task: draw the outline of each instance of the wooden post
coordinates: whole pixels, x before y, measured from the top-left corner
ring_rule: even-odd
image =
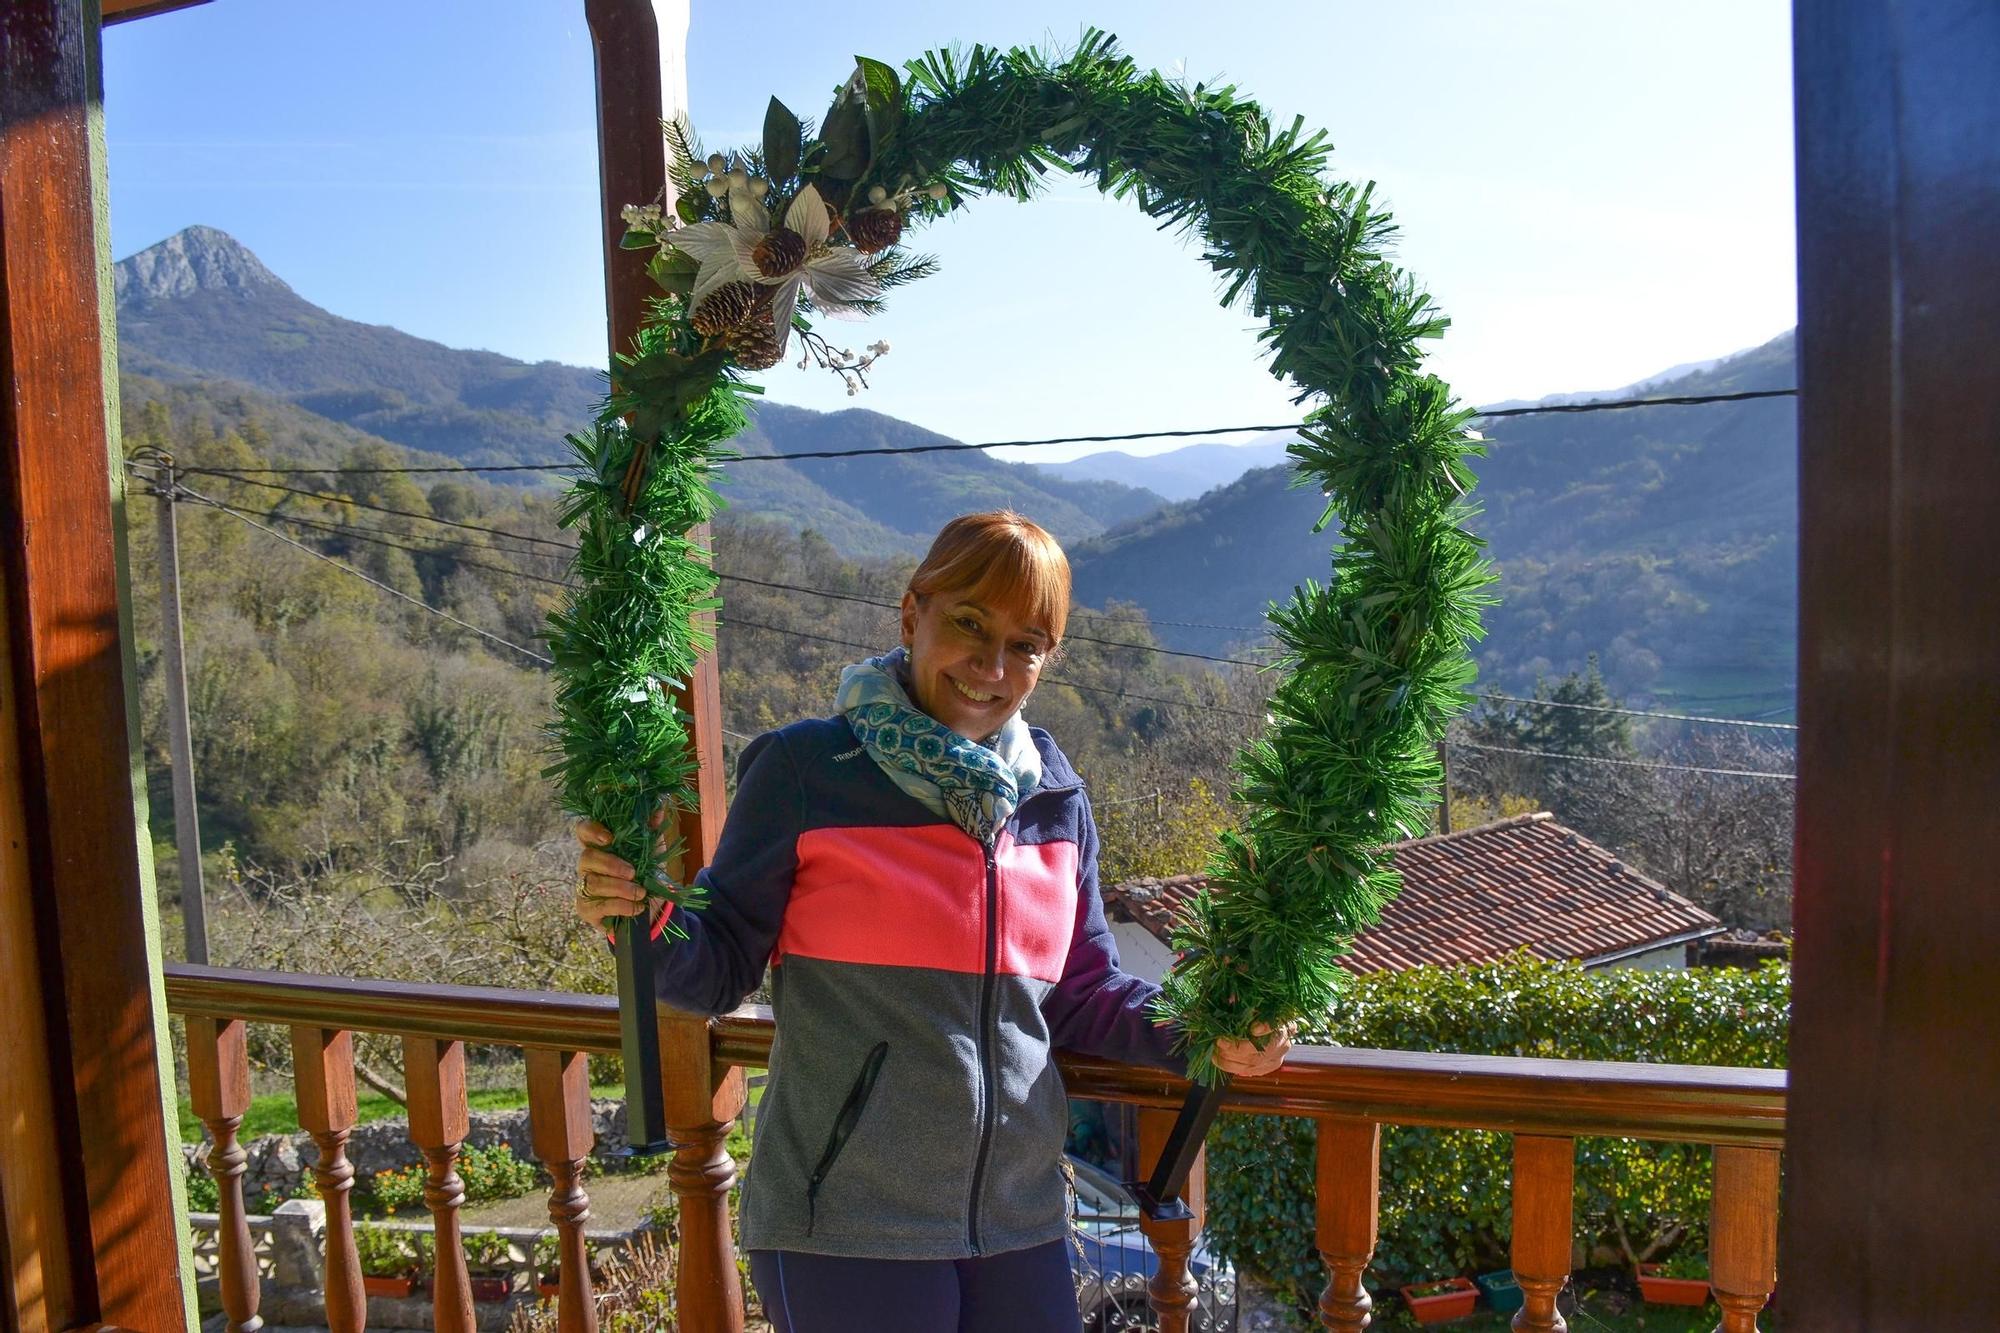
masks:
[[[1793,7],[1800,290],[1800,627],[1791,1092],[1782,1255],[1785,1326],[1820,1333],[1876,1333],[1993,1327],[1994,1241],[2000,1222],[2000,996],[1988,979],[2000,917],[1993,879],[2000,856],[2000,587],[1986,559],[2000,515],[2000,369],[1992,352],[2000,313],[2000,9],[1991,0],[1828,0]]]
[[[435,1329],[440,1333],[474,1333],[469,1271],[461,1240],[460,1211],[465,1201],[464,1184],[454,1168],[470,1125],[466,1097],[463,1042],[406,1036],[403,1042],[410,1139],[424,1153],[429,1173],[423,1196],[434,1220],[434,1268],[431,1278]]]
[[[1138,1224],[1158,1257],[1158,1266],[1148,1285],[1149,1304],[1159,1322],[1160,1333],[1186,1333],[1199,1286],[1189,1271],[1192,1250],[1198,1242],[1205,1215],[1205,1151],[1195,1158],[1179,1197],[1189,1210],[1187,1216],[1154,1218],[1142,1209]],[[1178,1113],[1169,1109],[1141,1108],[1137,1114],[1142,1174],[1151,1173],[1168,1145]]]
[[[558,1319],[560,1333],[595,1333],[598,1327],[584,1226],[590,1215],[588,1196],[582,1184],[583,1168],[595,1143],[586,1055],[530,1048],[526,1053],[529,1100],[534,1151],[552,1177],[548,1212],[557,1229],[560,1259],[560,1285]]]
[[[23,1317],[65,1328],[92,1322],[147,1329],[183,1327],[192,1312],[191,1289],[184,1289],[178,1195],[162,1090],[165,1025],[153,1002],[160,966],[151,882],[140,866],[139,802],[135,801],[136,705],[129,697],[129,626],[119,593],[122,573],[107,355],[111,325],[108,235],[96,204],[103,187],[101,52],[93,5],[80,0],[7,0],[0,23],[0,586],[5,615],[9,752],[0,757],[0,782],[17,841],[0,888],[0,921],[13,931],[0,953],[8,978],[0,987],[0,1101],[0,1153],[0,1249]],[[40,1122],[17,1123],[32,1108],[46,1113]],[[46,1162],[60,1164],[63,1179],[50,1182]]]
[[[1512,1257],[1515,1278],[1525,1302],[1511,1324],[1518,1333],[1565,1333],[1567,1326],[1555,1304],[1570,1275],[1573,1238],[1573,1195],[1574,1139],[1516,1134],[1514,1144]]]
[[[1358,1333],[1371,1323],[1372,1300],[1361,1279],[1373,1256],[1378,1238],[1380,1123],[1342,1118],[1324,1118],[1317,1121],[1316,1178],[1316,1244],[1330,1277],[1318,1306],[1323,1327],[1336,1333]]]
[[[664,198],[670,216],[674,202],[660,126],[663,116],[683,111],[684,86],[673,88],[674,102],[665,97],[673,74],[684,69],[687,4],[682,0],[584,0],[595,55],[602,219],[609,341],[612,354],[628,352],[656,288],[646,271],[646,255],[621,248],[623,207]],[[719,675],[714,653],[701,655],[689,681],[674,691],[677,704],[689,715],[690,743],[698,763],[695,806],[678,812],[678,830],[685,845],[681,873],[690,877],[707,865],[719,836],[726,805],[723,770]],[[688,534],[697,545],[712,549],[708,525],[699,525]],[[670,18],[664,32],[660,13]]]
[[[659,1011],[665,1105],[670,1136],[677,1146],[668,1173],[680,1207],[681,1249],[678,1260],[676,1293],[682,1326],[721,1333],[743,1333],[745,1313],[741,1282],[735,1259],[728,1209],[728,1195],[737,1178],[734,1163],[724,1147],[729,1132],[748,1099],[743,1068],[714,1062],[709,1021],[663,1007]]]
[[[346,1154],[346,1145],[358,1119],[351,1033],[346,1031],[294,1025],[291,1031],[295,1090],[300,1126],[310,1134],[320,1154],[311,1168],[318,1194],[325,1206],[325,1312],[330,1333],[359,1333],[365,1326],[366,1304],[351,1212],[351,1193],[355,1172]]]
[[[1779,1154],[1773,1150],[1719,1146],[1714,1149],[1714,1185],[1710,1247],[1711,1290],[1724,1313],[1719,1333],[1757,1333],[1757,1314],[1765,1307],[1775,1286],[1779,1169]]]
[[[155,467],[158,525],[158,567],[160,580],[162,672],[169,734],[172,802],[187,962],[205,964],[209,961],[198,809],[187,693],[179,577],[174,465],[170,455],[160,454]]]
[[[195,1115],[206,1125],[213,1139],[207,1161],[219,1195],[218,1284],[229,1333],[255,1333],[265,1325],[260,1315],[260,1271],[248,1227],[242,1180],[248,1157],[238,1140],[238,1131],[251,1102],[245,1025],[242,1021],[192,1017],[186,1020],[190,1103]]]

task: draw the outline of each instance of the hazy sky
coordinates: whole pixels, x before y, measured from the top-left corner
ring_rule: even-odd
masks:
[[[1776,0],[1684,0],[1675,6],[1500,1],[1414,4],[1105,2],[1086,9],[1036,0],[907,7],[694,1],[688,55],[691,116],[711,148],[751,142],[770,94],[817,118],[857,52],[896,62],[949,42],[1072,44],[1083,21],[1114,31],[1140,64],[1233,84],[1273,114],[1329,129],[1338,176],[1376,180],[1403,227],[1399,255],[1455,321],[1431,361],[1469,403],[1612,386],[1764,341],[1795,322],[1789,8]],[[105,39],[114,239],[120,257],[197,222],[230,231],[307,298],[339,314],[462,346],[592,366],[604,360],[591,59],[581,0],[219,0],[111,29]],[[1027,206],[985,200],[916,238],[945,262],[940,276],[895,293],[888,313],[864,326],[828,325],[830,336],[893,343],[866,396],[850,400],[826,373],[779,367],[764,378],[774,400],[824,408],[864,405],[969,440],[1290,421],[1299,411],[1259,360],[1250,316],[1218,307],[1214,281],[1185,243],[1130,208],[1070,184]]]

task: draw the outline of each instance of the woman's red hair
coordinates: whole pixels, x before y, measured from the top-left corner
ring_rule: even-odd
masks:
[[[907,586],[920,601],[941,592],[996,610],[1005,610],[1045,630],[1059,643],[1066,627],[1071,588],[1070,566],[1059,544],[1046,530],[1019,514],[1004,510],[961,515],[941,529]]]

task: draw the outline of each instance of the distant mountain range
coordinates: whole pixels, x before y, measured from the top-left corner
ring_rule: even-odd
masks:
[[[1792,402],[1771,401],[1518,418],[1495,423],[1476,498],[1504,597],[1478,653],[1485,681],[1524,690],[1538,673],[1571,670],[1596,651],[1615,690],[1740,714],[1780,713],[1790,704],[1796,622],[1796,427]],[[1212,652],[1256,638],[1265,604],[1328,572],[1328,537],[1310,533],[1321,500],[1289,488],[1282,437],[1246,446],[1204,443],[1145,458],[1111,450],[1050,467],[1005,463],[975,452],[782,462],[803,450],[892,449],[946,438],[870,410],[819,413],[766,402],[736,446],[747,458],[726,468],[725,494],[738,515],[814,530],[852,557],[916,553],[946,515],[1005,504],[1040,520],[1071,548],[1081,602],[1136,601],[1156,620],[1171,645]],[[587,423],[603,384],[599,371],[450,348],[388,328],[347,320],[307,302],[225,232],[195,226],[120,262],[116,270],[122,385],[128,406],[156,399],[211,416],[219,428],[254,418],[273,436],[272,451],[305,463],[332,463],[358,444],[385,441],[429,460],[490,464],[559,462],[562,436]],[[1794,385],[1795,354],[1789,333],[1751,352],[1676,368],[1631,388],[1690,394]]]
[[[1797,452],[1795,404],[1782,399],[1514,418],[1492,423],[1475,499],[1484,510],[1475,523],[1500,571],[1502,604],[1486,617],[1488,636],[1477,652],[1486,682],[1528,689],[1538,674],[1570,670],[1596,651],[1615,690],[1742,714],[1781,714],[1790,704],[1796,664]],[[1092,605],[1115,599],[1138,602],[1156,619],[1255,627],[1265,606],[1306,579],[1328,577],[1329,539],[1310,533],[1324,501],[1292,487],[1285,468],[1253,469],[1226,486],[1072,548],[1078,597]],[[1789,332],[1758,348],[1651,387],[1688,395],[1795,386],[1795,340]],[[1213,652],[1247,637],[1237,630],[1188,628],[1172,631],[1176,645]]]
[[[354,443],[372,438],[473,465],[560,462],[563,436],[587,424],[603,388],[602,372],[550,362],[527,363],[489,352],[454,349],[389,328],[347,320],[303,299],[227,233],[197,225],[124,260],[115,269],[122,374],[130,403],[167,395],[231,401],[240,413],[263,408],[287,430],[276,446],[305,462],[329,461]],[[1165,497],[1116,482],[1070,479],[970,452],[865,461],[742,462],[727,469],[724,494],[740,514],[814,529],[850,555],[920,552],[943,514],[1005,505],[1029,514],[1069,542],[1157,510]],[[736,448],[747,455],[779,456],[809,450],[887,448],[946,441],[943,437],[878,413],[856,410],[827,414],[762,403]]]

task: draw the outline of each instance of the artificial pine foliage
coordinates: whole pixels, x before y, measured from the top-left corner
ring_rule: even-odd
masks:
[[[667,293],[652,337],[668,360],[645,351],[619,380],[628,408],[665,419],[698,403],[714,407],[699,432],[632,429],[631,436],[689,441],[644,474],[686,501],[703,486],[661,478],[708,465],[735,388],[707,359],[747,368],[774,364],[795,327],[819,357],[806,316],[824,308],[872,314],[886,289],[931,273],[935,261],[903,255],[895,242],[979,193],[1030,199],[1050,171],[1082,173],[1160,222],[1194,234],[1223,285],[1222,301],[1261,316],[1272,370],[1312,406],[1292,454],[1297,480],[1327,497],[1320,527],[1338,527],[1327,584],[1308,583],[1270,617],[1283,651],[1267,729],[1236,761],[1243,828],[1224,837],[1209,866],[1209,886],[1175,940],[1182,956],[1167,981],[1161,1011],[1182,1023],[1195,1077],[1212,1081],[1214,1040],[1325,1011],[1343,977],[1336,959],[1400,886],[1379,848],[1424,829],[1441,776],[1436,747],[1448,719],[1463,709],[1491,573],[1466,525],[1478,439],[1444,382],[1421,372],[1421,346],[1449,323],[1386,254],[1395,226],[1365,187],[1331,178],[1325,133],[1279,125],[1230,87],[1187,86],[1138,69],[1108,35],[1091,30],[1068,56],[978,46],[933,52],[897,71],[862,59],[815,130],[774,100],[759,151],[705,157],[683,124],[667,127],[679,224],[639,209],[628,242],[659,247],[649,270]],[[648,748],[648,767],[610,772],[607,737],[620,725],[642,653],[635,639],[565,621],[566,670],[592,682],[579,704],[565,780],[599,781],[638,822],[660,792],[685,792],[686,766]],[[881,239],[891,247],[862,261],[831,240],[784,274],[742,267],[725,237],[804,224],[786,208],[810,188],[859,252]],[[739,279],[772,285],[792,320],[750,337],[742,326],[698,332],[687,323],[686,302]],[[578,521],[617,499],[617,461],[633,448],[607,419],[579,451],[605,480],[579,486]],[[662,557],[655,609],[681,593],[705,603],[714,584],[697,556]],[[629,586],[611,522],[585,579]],[[642,711],[653,740],[664,741],[666,712]],[[901,220],[894,237],[865,220],[879,210]],[[667,590],[667,563],[682,571],[680,593]],[[819,362],[848,377],[852,363]],[[639,617],[613,620],[637,635]]]

